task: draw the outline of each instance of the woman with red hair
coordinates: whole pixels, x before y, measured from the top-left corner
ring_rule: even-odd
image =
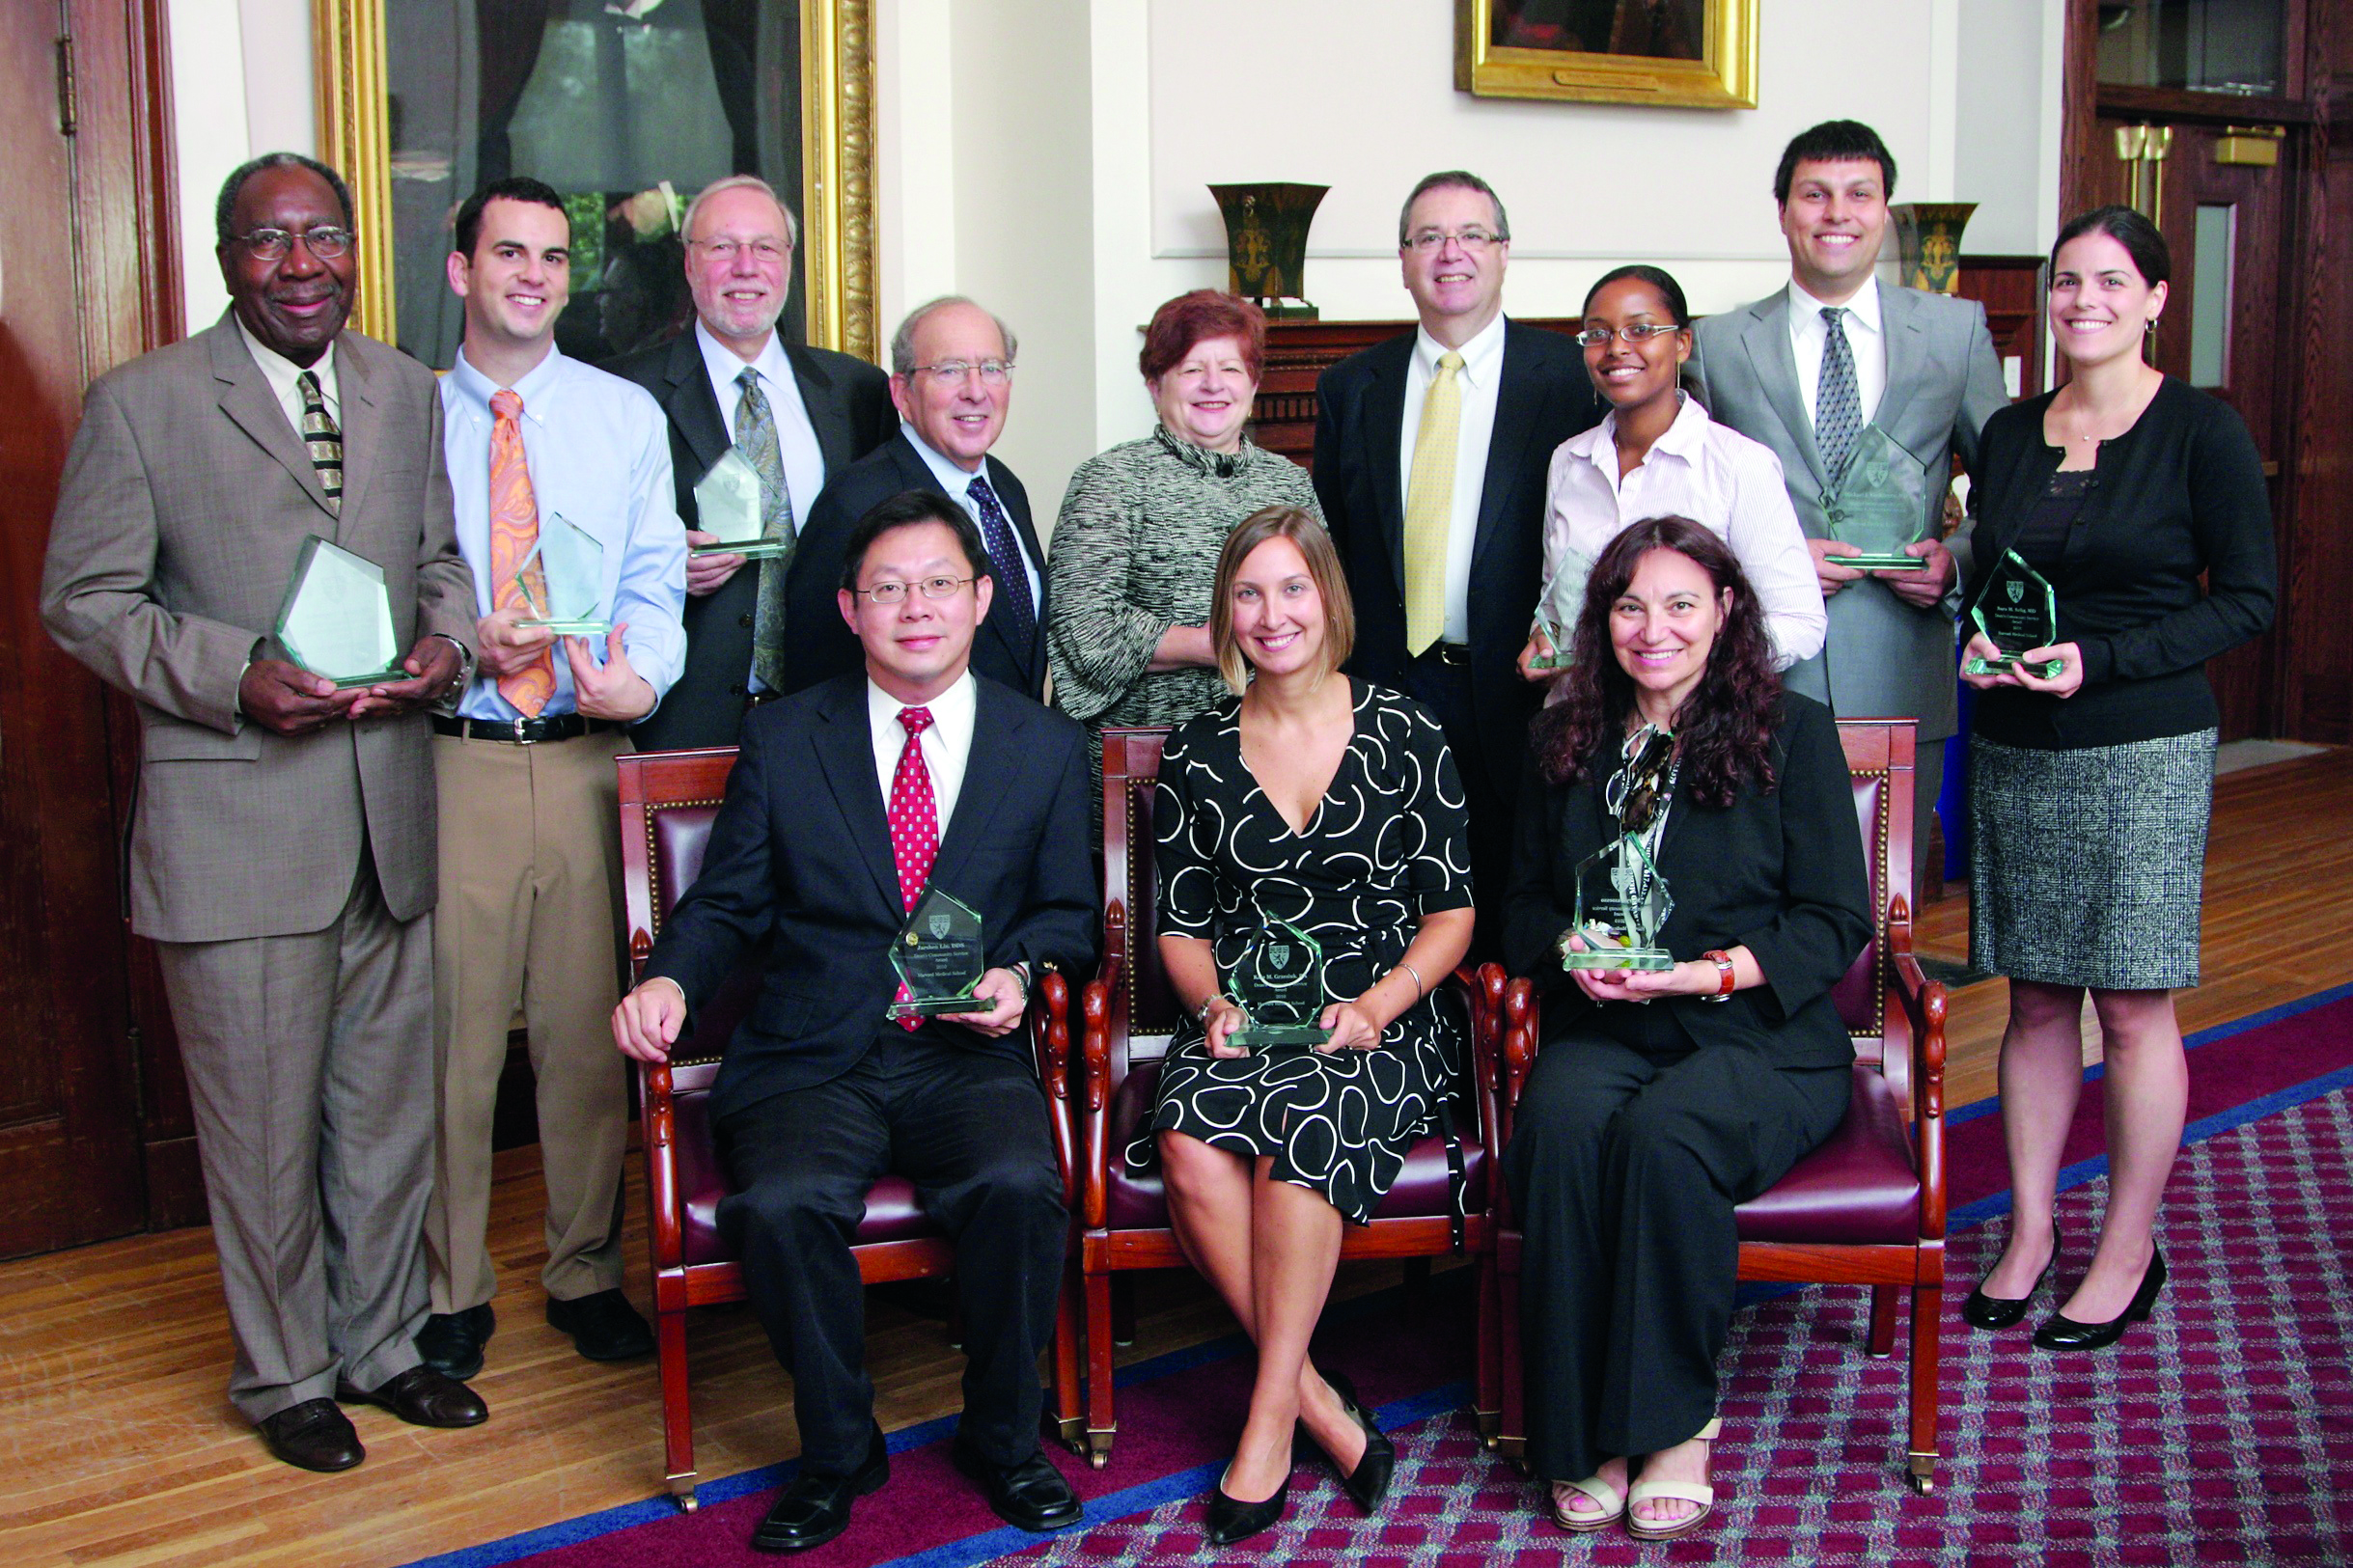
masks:
[[[1097,766],[1102,727],[1180,724],[1226,699],[1208,628],[1215,565],[1226,538],[1242,520],[1269,506],[1296,507],[1321,518],[1306,470],[1255,445],[1245,432],[1263,362],[1265,321],[1260,308],[1233,295],[1202,289],[1167,301],[1152,315],[1138,364],[1159,418],[1150,435],[1108,449],[1080,466],[1072,478],[1052,536],[1047,647],[1057,704],[1088,725]]]

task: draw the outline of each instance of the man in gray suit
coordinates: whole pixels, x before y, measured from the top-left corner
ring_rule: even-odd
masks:
[[[41,602],[44,623],[67,651],[138,701],[144,750],[129,864],[132,929],[154,940],[186,1069],[236,1355],[229,1396],[282,1461],[315,1471],[347,1470],[365,1453],[338,1400],[374,1402],[416,1425],[472,1426],[487,1416],[470,1388],[421,1365],[413,1341],[428,1308],[423,1223],[432,1178],[432,911],[436,891],[434,782],[424,707],[460,687],[473,663],[474,590],[456,541],[435,377],[388,346],[344,330],[356,272],[347,193],[338,175],[308,158],[278,152],[234,171],[216,206],[217,254],[233,307],[215,326],[113,371],[89,388],[53,524]],[[365,557],[384,571],[402,677],[344,689],[289,662],[272,633],[281,597],[310,534]]]
[[[1713,417],[1775,451],[1813,559],[1830,619],[1824,650],[1787,672],[1787,684],[1847,717],[1911,717],[1919,720],[1915,822],[1916,877],[1927,854],[1926,816],[1942,788],[1943,741],[1957,729],[1953,594],[1968,570],[1968,532],[1939,539],[1952,451],[1973,468],[1985,419],[2008,400],[1980,304],[1880,284],[1874,276],[1896,178],[1896,164],[1874,130],[1854,121],[1833,121],[1804,131],[1787,146],[1777,173],[1774,192],[1793,266],[1790,284],[1765,298],[1699,321],[1687,373]],[[1923,569],[1864,572],[1838,564],[1859,548],[1840,538],[1841,486],[1858,452],[1917,465],[1910,477],[1921,496],[1923,538],[1905,552],[1928,563]]]

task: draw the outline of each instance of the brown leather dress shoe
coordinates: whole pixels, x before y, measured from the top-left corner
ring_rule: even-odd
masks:
[[[280,1411],[257,1423],[257,1430],[274,1457],[292,1466],[318,1472],[337,1472],[356,1467],[365,1459],[365,1450],[353,1426],[332,1399],[314,1398]]]
[[[440,1428],[469,1427],[485,1421],[488,1414],[484,1401],[466,1385],[420,1363],[374,1389],[363,1390],[346,1382],[339,1385],[336,1397],[346,1402],[367,1402],[385,1408],[408,1423]]]

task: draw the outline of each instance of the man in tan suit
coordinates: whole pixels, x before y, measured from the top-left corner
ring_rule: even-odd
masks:
[[[418,1425],[471,1426],[487,1416],[471,1389],[420,1364],[413,1339],[428,1311],[423,1232],[433,1141],[431,912],[436,891],[434,783],[423,708],[459,686],[472,663],[474,588],[455,539],[435,378],[419,364],[344,327],[355,276],[348,196],[333,170],[279,152],[233,172],[216,207],[217,254],[234,305],[213,327],[113,371],[90,386],[54,521],[42,590],[43,621],[68,652],[138,701],[144,745],[129,870],[133,930],[155,941],[194,1103],[203,1168],[237,1355],[229,1396],[282,1461],[315,1471],[349,1469],[365,1452],[337,1400],[373,1402]],[[319,535],[383,568],[405,678],[344,689],[287,661],[271,631],[305,536]]]

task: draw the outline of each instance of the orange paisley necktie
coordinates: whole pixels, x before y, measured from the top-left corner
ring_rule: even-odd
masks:
[[[533,559],[519,581],[516,568],[537,543],[539,531],[537,508],[519,427],[522,399],[513,390],[500,390],[489,399],[495,418],[490,449],[489,495],[491,573],[495,610],[525,602],[524,584],[540,606],[547,604],[544,574],[540,562]],[[523,671],[498,678],[498,693],[526,717],[538,717],[556,690],[551,647]]]

